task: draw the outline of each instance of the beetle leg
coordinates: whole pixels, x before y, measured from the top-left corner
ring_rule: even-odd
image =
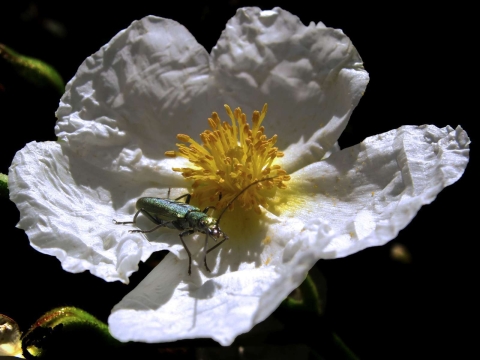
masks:
[[[189,204],[191,198],[191,194],[187,193],[188,194],[185,194],[175,199],[175,200],[179,200],[185,197],[186,197],[185,203],[188,204]]]
[[[191,265],[192,261],[191,254],[183,239],[183,236],[193,234],[195,231],[193,229],[189,229],[184,231],[179,234],[180,239],[188,255],[189,259],[189,261],[188,274],[191,275]]]
[[[153,228],[149,230],[129,230],[130,233],[148,233],[152,232],[161,227],[167,226],[164,224],[166,223],[159,220],[153,216],[148,212],[142,208],[142,209],[138,210],[134,217],[133,221],[131,222],[114,222],[117,224],[136,224],[136,220],[139,214],[141,213],[151,221],[158,225]]]
[[[113,223],[117,225],[132,224],[136,223],[132,221],[120,222],[114,219],[113,218]]]
[[[205,241],[204,252],[204,263],[205,267],[209,273],[210,272],[211,272],[207,264],[207,254],[208,238],[208,233],[206,233]]]
[[[140,212],[141,212],[143,213],[143,209],[139,209],[134,216],[133,221],[121,222],[119,222],[114,219],[113,218],[113,223],[116,224],[122,225],[127,224],[135,224],[136,222],[136,220]],[[152,221],[154,222],[158,224],[158,221]],[[149,213],[148,215],[150,215]]]
[[[224,242],[228,239],[228,236],[225,236],[224,239],[215,245],[207,251],[206,250],[206,254],[207,254],[212,251],[218,247]]]
[[[158,228],[166,226],[164,223],[160,223],[160,224],[149,230],[129,230],[129,233],[150,233],[158,229]]]
[[[207,213],[209,209],[213,209],[216,210],[216,207],[212,206],[208,206],[210,207],[206,207],[203,211],[203,213],[207,214]]]
[[[163,225],[163,223],[146,211],[142,208],[143,209],[138,210],[134,216],[133,221],[125,222],[119,222],[115,220],[113,220],[114,224],[136,224],[136,220],[139,214],[141,213],[149,219],[149,220],[158,225]],[[156,226],[155,230],[157,228]]]

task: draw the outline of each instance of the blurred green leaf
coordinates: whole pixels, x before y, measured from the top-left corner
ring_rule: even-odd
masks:
[[[0,197],[4,197],[8,198],[9,197],[8,182],[8,176],[2,173],[0,173]]]
[[[0,44],[0,60],[10,64],[19,76],[40,88],[51,87],[57,90],[61,94],[63,94],[65,86],[63,80],[56,70],[51,66],[40,60],[22,55],[11,49],[4,44]]]

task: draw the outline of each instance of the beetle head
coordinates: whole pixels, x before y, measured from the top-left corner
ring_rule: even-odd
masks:
[[[218,224],[217,219],[216,219],[212,217],[207,217],[203,219],[199,222],[199,223],[201,230],[201,232],[206,233],[210,236],[217,240],[219,237],[226,238],[226,236],[224,232],[219,228]]]

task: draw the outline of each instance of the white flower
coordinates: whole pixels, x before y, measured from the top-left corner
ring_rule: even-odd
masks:
[[[469,138],[460,127],[407,126],[368,138],[360,144],[340,151],[335,144],[367,86],[368,77],[356,49],[342,31],[325,27],[322,23],[305,26],[293,15],[279,8],[264,12],[256,8],[243,8],[231,19],[212,53],[208,54],[184,27],[174,21],[150,16],[135,22],[82,64],[74,78],[69,82],[57,113],[57,142],[30,143],[16,155],[9,172],[10,195],[22,214],[18,226],[26,231],[33,247],[44,253],[57,256],[66,271],[79,272],[86,270],[106,280],[127,282],[130,274],[155,251],[166,249],[171,252],[144,280],[113,309],[108,322],[113,336],[123,341],[163,342],[189,338],[210,337],[225,346],[271,314],[285,297],[300,284],[318,259],[343,257],[368,247],[385,244],[410,222],[422,205],[432,202],[442,189],[458,180],[467,165]],[[240,200],[222,219],[221,228],[230,238],[207,256],[211,274],[203,266],[204,235],[197,234],[184,237],[193,257],[192,275],[187,274],[188,256],[179,239],[177,230],[161,229],[145,234],[127,232],[133,227],[115,225],[111,220],[130,221],[136,211],[135,202],[141,196],[167,197],[168,189],[175,198],[192,190],[189,182],[172,169],[193,166],[183,157],[169,158],[164,153],[175,149],[176,134],[189,134],[194,140],[208,125],[206,120],[214,110],[224,119],[223,105],[238,106],[248,115],[265,103],[270,105],[263,123],[267,139],[277,134],[276,146],[281,150],[274,162],[291,175],[284,178],[287,189],[270,190],[271,198],[262,197],[263,191],[257,192],[261,213],[245,211]],[[213,195],[226,201],[239,189],[228,191],[227,186]],[[155,225],[139,215],[137,227],[147,230]]]

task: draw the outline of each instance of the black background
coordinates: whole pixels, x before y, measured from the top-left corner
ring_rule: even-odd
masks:
[[[300,17],[304,24],[321,21],[328,26],[343,29],[360,53],[371,79],[366,92],[340,141],[342,147],[353,145],[367,137],[405,125],[433,124],[439,127],[462,125],[474,142],[473,122],[478,116],[478,62],[473,52],[477,42],[472,19],[473,9],[457,4],[445,6],[423,7],[402,2],[379,6],[360,4],[350,7],[342,2],[312,3],[297,1],[226,1],[219,5],[212,1],[196,2],[194,6],[183,2],[133,2],[129,5],[94,1],[73,1],[56,5],[34,1],[19,1],[0,5],[0,42],[23,54],[41,59],[55,67],[66,81],[72,78],[81,62],[135,20],[150,14],[171,18],[184,25],[209,52],[238,7],[255,5],[268,10],[278,5]],[[390,243],[382,247],[371,248],[346,258],[319,262],[315,265],[323,274],[327,283],[327,312],[324,319],[313,324],[294,323],[278,337],[300,341],[293,334],[302,328],[333,329],[361,359],[447,358],[447,354],[459,359],[473,348],[474,335],[468,325],[476,327],[479,307],[473,307],[475,286],[478,282],[478,269],[474,259],[479,235],[473,226],[473,212],[478,203],[477,188],[472,185],[476,160],[474,143],[470,161],[463,178],[443,191],[432,204],[422,208],[416,218]],[[149,272],[149,265],[142,265],[140,271],[132,276],[131,284],[107,283],[89,273],[71,274],[63,271],[57,259],[37,252],[31,248],[24,232],[15,228],[19,213],[14,204],[5,199],[0,199],[1,212],[0,253],[1,274],[0,297],[0,312],[16,319],[24,331],[41,315],[53,307],[68,305],[77,306],[106,321],[112,307]],[[6,174],[15,152],[31,141],[54,140],[55,113],[60,95],[30,86],[0,66],[0,172]],[[406,246],[412,257],[410,265],[395,261],[390,256],[392,246],[399,243]],[[172,345],[190,348],[218,346],[211,340],[190,340]],[[264,345],[275,346],[275,333]]]

